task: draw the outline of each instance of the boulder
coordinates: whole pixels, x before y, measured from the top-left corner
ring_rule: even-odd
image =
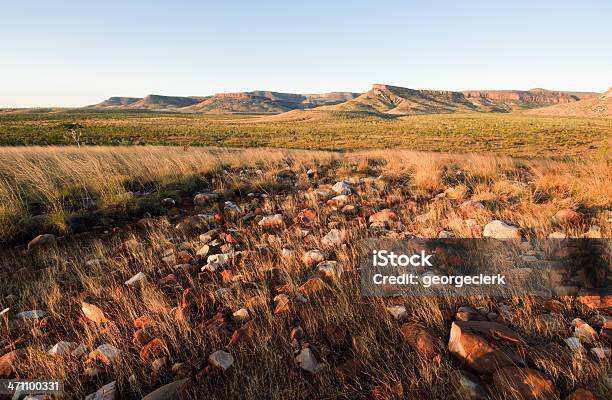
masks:
[[[119,350],[108,342],[97,347],[96,349],[89,353],[89,358],[95,360],[102,362],[103,364],[110,365],[116,361],[119,356]]]
[[[456,357],[477,372],[485,374],[491,373],[503,366],[525,365],[524,357],[521,346],[525,341],[515,332],[506,326],[499,323],[486,321],[456,321],[452,323],[448,347],[450,352]]]
[[[519,228],[505,223],[499,220],[494,220],[485,225],[483,233],[483,237],[489,237],[499,239],[521,239],[522,236]]]
[[[271,229],[281,227],[284,225],[284,222],[282,214],[276,214],[272,215],[265,216],[259,221],[258,225],[265,229]]]
[[[558,399],[559,394],[552,380],[547,376],[541,372],[530,368],[521,368],[513,366],[505,366],[496,371],[493,375],[493,379],[496,389],[502,393],[516,393],[524,400]]]

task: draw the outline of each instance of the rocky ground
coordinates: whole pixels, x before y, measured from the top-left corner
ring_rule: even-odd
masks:
[[[519,163],[487,172],[466,160],[435,165],[426,160],[406,170],[381,158],[347,159],[340,163],[278,166],[274,169],[230,168],[219,171],[194,197],[180,191],[159,201],[165,213],[97,226],[80,235],[40,235],[26,245],[4,246],[0,255],[1,302],[0,377],[54,377],[64,379],[67,398],[107,399],[236,398],[296,398],[397,399],[401,398],[532,399],[612,399],[612,296],[582,296],[578,289],[564,297],[465,298],[425,297],[364,298],[360,293],[358,267],[360,239],[371,237],[490,237],[519,239],[529,237],[611,237],[609,176],[600,177],[605,184],[581,190],[566,180],[571,171],[545,173]],[[272,177],[266,188],[247,185],[263,174]]]

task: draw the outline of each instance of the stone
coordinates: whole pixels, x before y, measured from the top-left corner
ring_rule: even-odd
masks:
[[[316,214],[313,210],[307,209],[302,209],[294,219],[294,222],[298,224],[303,227],[312,227],[314,224],[316,220]]]
[[[157,389],[143,397],[142,400],[171,400],[184,398],[186,394],[187,390],[191,385],[191,378],[184,378],[167,384]]]
[[[80,343],[73,351],[72,349],[71,356],[74,357],[80,357],[85,354],[87,353],[87,349],[84,344]]]
[[[291,258],[295,257],[296,253],[296,251],[292,249],[284,248],[281,251],[281,256],[284,258]]]
[[[51,355],[64,356],[70,354],[77,347],[77,343],[74,342],[60,341],[54,345],[47,353],[47,354]]]
[[[486,211],[486,210],[483,204],[479,202],[471,200],[467,200],[461,204],[459,208],[462,213],[468,217],[473,218],[477,217]]]
[[[327,256],[324,252],[317,250],[312,250],[305,252],[302,257],[302,262],[308,266],[313,266],[325,260]]]
[[[30,321],[37,320],[43,318],[46,314],[46,312],[41,310],[27,310],[29,311],[24,311],[17,314],[16,313],[16,318],[23,321]]]
[[[167,198],[162,199],[160,204],[165,207],[170,208],[170,207],[174,207],[176,204],[175,200],[172,198],[169,197]]]
[[[118,391],[117,386],[117,381],[113,381],[98,389],[97,391],[86,396],[84,400],[115,400],[119,399]]]
[[[344,230],[333,229],[322,238],[322,242],[323,246],[329,247],[333,247],[341,245],[345,241],[346,233]]]
[[[500,367],[504,366],[525,365],[524,355],[519,352],[520,346],[524,344],[523,339],[515,332],[506,326],[499,323],[486,321],[454,321],[451,326],[451,331],[448,346],[449,351],[457,358],[474,370],[484,374],[491,373]]]
[[[608,347],[594,347],[590,349],[589,353],[595,357],[596,359],[603,360],[607,359],[612,357],[612,349]]]
[[[324,261],[317,264],[317,269],[321,275],[327,278],[335,279],[340,277],[343,271],[343,269],[340,264],[336,261],[331,261],[327,260],[329,261]]]
[[[208,256],[207,261],[207,265],[212,267],[212,270],[215,270],[226,265],[228,263],[229,259],[229,255],[225,254],[216,254]]]
[[[218,195],[214,193],[200,193],[195,196],[193,201],[194,205],[201,206],[207,205],[218,200]]]
[[[237,346],[253,346],[255,342],[255,321],[249,320],[240,328],[233,332],[230,341],[227,346],[227,350]]]
[[[397,220],[398,219],[396,213],[389,209],[384,209],[380,211],[373,214],[369,217],[369,222],[372,223],[386,223]]]
[[[585,351],[584,347],[583,347],[579,338],[575,337],[570,337],[572,338],[568,338],[564,339],[564,341],[571,351],[577,353],[581,353]]]
[[[418,353],[422,356],[428,359],[434,359],[439,353],[436,339],[432,336],[426,328],[418,324],[410,324],[409,323],[402,325],[400,331],[405,341]]]
[[[387,311],[392,315],[394,319],[399,321],[404,320],[409,317],[408,316],[407,311],[405,307],[401,305],[393,305],[395,306],[391,306],[387,307]]]
[[[55,235],[51,234],[41,234],[36,237],[29,242],[27,246],[28,251],[53,246],[56,244],[56,239]]]
[[[566,397],[565,400],[599,400],[599,397],[594,393],[590,390],[585,388],[579,388]]]
[[[566,239],[567,237],[567,235],[561,232],[556,231],[548,235],[548,238],[551,239]]]
[[[314,354],[310,348],[305,348],[295,357],[295,363],[303,369],[311,373],[316,373],[320,371],[324,366],[324,364],[321,364],[316,358]]]
[[[139,354],[141,361],[145,363],[150,362],[157,358],[162,356],[165,350],[166,345],[162,339],[158,338],[154,338],[144,345],[141,350]]]
[[[96,305],[83,301],[82,304],[82,311],[86,318],[93,322],[97,324],[103,324],[109,321],[108,320],[101,308]]]
[[[302,285],[299,288],[300,291],[307,296],[313,295],[314,294],[325,288],[325,283],[319,278],[310,278]]]
[[[580,341],[585,343],[590,344],[596,341],[598,337],[597,333],[590,325],[586,323],[582,320],[577,318],[572,321],[572,324],[575,328],[572,335],[580,339]]]
[[[332,191],[340,195],[348,195],[352,192],[350,184],[346,181],[342,181],[336,182],[332,187]]]
[[[275,214],[273,215],[265,216],[259,221],[258,225],[265,229],[271,229],[281,227],[284,225],[284,222],[282,214]]]
[[[136,274],[126,281],[125,280],[125,285],[130,286],[135,286],[135,285],[143,283],[146,277],[146,276],[143,272],[139,272]]]
[[[518,392],[522,399],[528,400],[545,399],[557,399],[559,394],[552,380],[547,376],[541,372],[530,368],[522,368],[511,366],[505,366],[494,372],[493,376],[493,380],[496,387],[502,393],[506,391],[511,392]]]
[[[242,323],[250,319],[250,316],[247,309],[245,308],[241,308],[233,313],[233,320],[238,323]]]
[[[203,258],[207,256],[210,251],[210,246],[208,245],[202,245],[196,252],[196,256],[201,257]]]
[[[467,306],[461,306],[458,310],[455,316],[456,319],[460,321],[482,321],[487,320],[482,314],[475,310],[471,307]]]
[[[276,304],[274,315],[280,315],[288,313],[292,308],[292,303],[288,296],[286,294],[282,294],[275,297],[274,300]]]
[[[346,195],[338,195],[327,201],[327,205],[338,207],[342,207],[348,204],[350,200],[350,198]]]
[[[458,399],[473,400],[488,400],[489,398],[487,391],[482,382],[476,375],[464,370],[454,370],[450,375],[449,379],[450,383],[453,388]]]
[[[519,228],[505,223],[499,220],[494,220],[485,225],[483,233],[483,237],[489,237],[499,239],[521,239],[522,236]]]
[[[26,357],[27,353],[27,349],[17,349],[7,353],[0,357],[0,378],[6,378],[11,376],[14,372],[15,363],[20,360]]]
[[[581,223],[583,218],[582,214],[571,209],[567,208],[568,209],[562,209],[558,211],[554,216],[554,220],[559,223],[564,224],[577,224]]]
[[[204,243],[208,243],[215,239],[219,236],[220,232],[218,229],[212,229],[204,233],[199,235],[199,240]]]
[[[208,360],[211,365],[219,368],[225,371],[233,364],[234,360],[233,356],[229,353],[222,350],[217,350],[209,356]]]
[[[104,343],[96,348],[96,349],[89,353],[89,358],[95,360],[102,362],[103,364],[110,365],[114,363],[117,359],[119,355],[119,350],[112,345],[108,343]]]

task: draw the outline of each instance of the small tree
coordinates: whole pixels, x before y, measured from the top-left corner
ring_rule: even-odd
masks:
[[[84,126],[79,123],[75,122],[73,123],[68,123],[64,125],[73,140],[80,149],[80,143],[83,132],[83,130]]]

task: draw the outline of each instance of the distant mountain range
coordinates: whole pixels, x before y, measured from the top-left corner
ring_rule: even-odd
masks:
[[[123,97],[112,97],[100,103],[85,108],[92,109],[142,110],[216,114],[233,113],[255,113],[278,114],[296,110],[307,110],[315,108],[320,111],[341,111],[360,112],[372,114],[397,115],[432,114],[436,113],[507,112],[526,110],[540,114],[546,114],[550,111],[554,115],[569,115],[580,114],[592,109],[592,115],[610,115],[610,91],[605,93],[556,91],[536,88],[524,91],[520,90],[478,90],[458,91],[420,90],[382,84],[375,84],[367,93],[337,92],[318,94],[298,94],[267,91],[259,91],[228,93],[220,93],[210,96],[192,96],[188,97],[149,95],[143,98]]]

